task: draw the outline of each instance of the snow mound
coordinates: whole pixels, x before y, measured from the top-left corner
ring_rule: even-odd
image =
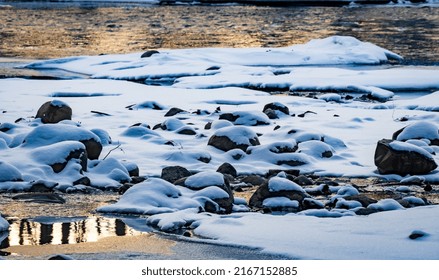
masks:
[[[0,214],[0,232],[7,231],[9,228],[9,224]]]

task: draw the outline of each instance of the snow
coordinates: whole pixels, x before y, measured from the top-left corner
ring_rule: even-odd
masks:
[[[276,177],[271,178],[268,183],[268,188],[270,192],[289,191],[291,191],[304,192],[303,188],[301,187],[297,184],[285,178],[280,177],[276,176]]]
[[[394,141],[388,144],[393,149],[397,151],[403,151],[414,152],[422,155],[429,159],[434,160],[433,156],[427,151],[424,149],[415,145],[409,143],[398,141]]]
[[[7,231],[9,228],[9,224],[0,214],[0,232]],[[0,240],[1,242],[1,238]]]
[[[401,210],[402,210],[405,208],[395,200],[393,199],[384,199],[369,205],[368,208],[371,209],[382,211]]]
[[[295,200],[291,200],[285,197],[273,197],[271,198],[266,198],[263,202],[263,206],[269,208],[284,208],[288,207],[290,208],[294,208],[298,209],[299,207],[299,202]]]
[[[73,141],[63,141],[57,143],[36,148],[32,150],[31,155],[34,160],[41,163],[48,165],[52,165],[56,163],[64,163],[71,152],[78,150],[85,150],[85,146],[81,142]]]
[[[188,213],[180,212],[158,216],[152,216],[149,220],[158,223],[164,218],[168,227],[183,223],[180,221],[195,221],[190,224],[195,234],[203,238],[215,239],[216,244],[229,244],[261,248],[265,253],[283,254],[289,257],[300,259],[363,260],[378,260],[389,259],[393,260],[416,259],[425,260],[439,258],[439,227],[436,221],[439,214],[439,206],[426,206],[397,211],[386,211],[367,216],[352,216],[352,212],[342,209],[338,212],[330,212],[325,209],[304,211],[297,214],[279,215],[267,215],[256,213],[237,213],[225,216]],[[415,231],[421,231],[428,234],[421,239],[413,240],[408,237]]]
[[[206,172],[201,172],[196,174],[189,177],[185,180],[185,185],[193,189],[194,188],[200,189],[209,186],[223,186],[225,183],[223,174],[222,174],[218,172],[208,171],[204,171]]]
[[[232,141],[237,144],[240,144],[251,145],[250,140],[251,139],[256,139],[257,137],[256,133],[250,128],[244,127],[232,126],[234,127],[227,127],[221,128],[216,131],[214,135],[219,136],[225,136],[229,138]]]
[[[32,63],[29,68],[57,68],[91,75],[91,79],[55,80],[0,79],[0,110],[1,114],[0,151],[0,191],[16,192],[29,190],[34,181],[58,182],[57,190],[74,189],[73,182],[86,176],[91,180],[91,188],[116,188],[130,179],[125,162],[135,163],[147,180],[128,189],[116,203],[97,208],[102,213],[137,214],[151,215],[147,222],[166,232],[189,225],[196,235],[219,243],[262,248],[264,252],[284,254],[292,258],[309,259],[438,259],[439,245],[438,206],[424,206],[405,209],[394,199],[384,199],[368,207],[384,212],[358,217],[353,210],[360,207],[359,202],[349,201],[343,197],[359,194],[357,189],[349,185],[335,187],[322,185],[305,189],[281,176],[271,178],[268,185],[271,190],[293,190],[310,193],[326,190],[324,202],[337,201],[335,209],[312,209],[285,215],[270,215],[251,212],[220,215],[202,213],[205,202],[228,197],[228,193],[218,186],[224,186],[224,176],[214,171],[224,162],[230,162],[240,174],[264,174],[271,169],[297,169],[300,173],[318,176],[377,177],[386,180],[419,180],[433,184],[439,182],[439,169],[415,178],[377,174],[373,156],[378,140],[391,138],[394,132],[407,126],[401,137],[411,139],[407,143],[394,141],[396,149],[421,151],[437,162],[439,158],[438,148],[429,144],[437,135],[439,83],[438,67],[420,67],[384,65],[389,59],[401,59],[387,50],[349,37],[331,37],[302,45],[280,48],[160,50],[159,54],[142,59],[139,54],[73,57]],[[77,141],[93,139],[103,144],[103,150],[98,160],[89,160],[87,171],[82,170],[76,159],[70,160],[62,172],[56,173],[47,165],[65,157],[68,152],[84,145]],[[43,124],[33,118],[40,105],[55,97],[73,109],[72,120],[56,124]],[[163,167],[180,165],[195,173],[184,182],[189,188],[175,185],[158,178]],[[208,145],[208,141],[213,135],[230,137],[235,143],[250,145],[250,139],[258,138],[261,144],[244,151],[237,149],[225,152]],[[257,88],[291,90],[332,91],[315,99],[286,94],[274,96]],[[276,102],[286,105],[291,114],[269,122],[262,111],[266,104]],[[127,81],[133,79],[142,81],[151,78],[168,78],[176,82],[168,86],[153,86]],[[269,198],[263,204],[296,208],[297,203],[286,198]],[[189,112],[172,118],[165,117],[165,109],[177,107]],[[238,113],[244,117],[237,122],[218,119],[221,113]],[[374,97],[368,101],[343,99],[346,94],[365,94]],[[245,201],[235,199],[234,211],[248,211]],[[413,241],[408,236],[417,230],[428,234]],[[412,205],[422,205],[418,198],[409,196],[403,199]],[[182,128],[191,128],[197,135],[181,135],[177,133]],[[324,151],[332,151],[332,157],[321,158]],[[165,124],[167,129],[150,129],[158,124]],[[264,120],[268,124],[254,126],[256,120]],[[219,70],[206,70],[212,66],[219,66]],[[207,123],[212,123],[211,129],[204,129]]]
[[[402,132],[397,136],[396,140],[403,141],[411,139],[427,139],[432,140],[439,139],[439,127],[436,125],[430,122],[424,121],[420,121],[422,122],[418,122],[411,124],[404,128]]]

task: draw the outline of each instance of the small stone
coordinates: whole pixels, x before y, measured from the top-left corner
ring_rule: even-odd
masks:
[[[145,52],[141,55],[141,58],[148,58],[155,54],[159,54],[159,51],[155,50],[149,50]]]
[[[419,230],[416,230],[412,232],[409,236],[410,239],[414,240],[425,237],[426,236],[428,236],[428,234],[424,232]]]
[[[174,107],[169,110],[168,111],[165,115],[165,117],[169,117],[174,116],[180,113],[186,112],[188,112],[179,108]]]
[[[301,186],[306,186],[315,184],[313,183],[315,182],[311,179],[303,175],[299,175],[298,177],[293,180],[293,181]]]

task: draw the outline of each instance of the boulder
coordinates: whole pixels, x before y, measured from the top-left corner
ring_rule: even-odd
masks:
[[[102,149],[101,139],[95,134],[90,131],[80,127],[64,124],[48,124],[46,125],[41,125],[33,129],[23,140],[22,145],[28,147],[40,147],[57,143],[64,141],[78,141],[85,145],[86,152],[89,159],[98,159]]]
[[[264,208],[264,200],[269,198],[280,197],[285,197],[293,201],[297,201],[300,203],[299,208],[300,209],[303,200],[308,196],[300,186],[293,182],[285,178],[277,176],[271,178],[266,182],[261,185],[254,193],[251,197],[249,201],[249,206],[253,208],[259,209]]]
[[[288,107],[281,103],[277,102],[271,102],[273,103],[269,103],[264,106],[263,111],[270,119],[275,119],[279,118],[278,112],[280,112],[286,115],[289,115],[290,113]]]
[[[64,169],[68,164],[71,160],[77,160],[81,167],[81,171],[87,171],[87,152],[84,144],[78,141],[63,141],[58,143],[36,148],[31,152],[32,158],[37,162],[41,164],[49,165],[55,173],[58,173],[64,170]]]
[[[393,140],[404,141],[415,139],[425,139],[429,140],[431,145],[439,146],[439,129],[437,125],[430,122],[425,121],[421,121],[409,125],[395,132],[392,137]]]
[[[432,156],[428,152],[421,148],[412,144],[388,139],[383,139],[378,141],[375,153],[375,165],[377,166],[379,174],[397,174],[403,176],[410,174],[411,175],[427,174],[438,167]]]
[[[45,103],[39,108],[37,112],[36,117],[41,119],[42,123],[57,123],[63,120],[71,120],[72,116],[72,109],[65,103],[61,101],[57,100],[53,100]]]
[[[220,121],[221,120],[227,120],[231,122],[236,125],[255,126],[263,125],[267,125],[271,124],[269,119],[264,113],[255,111],[235,111],[237,112],[229,113],[224,113],[219,116]]]
[[[219,213],[225,213],[227,214],[232,212],[233,205],[234,199],[233,193],[228,180],[225,179],[224,175],[218,172],[204,171],[180,180],[179,180],[174,183],[180,185],[197,192],[196,196],[209,198],[211,200],[206,200],[205,211]],[[212,202],[216,203],[220,207],[213,207]],[[217,190],[218,187],[221,190]]]
[[[225,175],[226,174],[231,175],[233,177],[237,177],[237,172],[235,168],[231,164],[226,162],[227,163],[224,163],[220,166],[218,167],[217,172],[221,173]]]
[[[169,166],[162,169],[161,176],[162,179],[167,181],[171,183],[173,183],[180,179],[188,177],[192,175],[190,171],[183,167],[179,166]]]
[[[245,152],[249,146],[253,146],[260,145],[259,139],[255,132],[250,129],[246,127],[227,127],[219,129],[211,137],[208,142],[208,145],[212,146],[223,151],[227,151],[235,149],[240,149]]]

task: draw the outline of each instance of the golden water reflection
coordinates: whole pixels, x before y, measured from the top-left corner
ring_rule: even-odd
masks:
[[[143,233],[134,229],[129,226],[121,219],[96,216],[90,217],[62,218],[52,218],[46,217],[31,219],[12,220],[9,230],[9,236],[1,242],[0,249],[12,246],[25,245],[42,245],[49,244],[53,245],[66,244],[73,244],[89,242],[96,242],[100,239],[107,237],[118,236],[136,236]],[[140,219],[138,222],[145,222],[144,220]]]
[[[333,35],[354,36],[361,40],[372,42],[406,57],[407,63],[416,64],[422,63],[439,64],[438,52],[439,16],[438,9],[431,7],[418,8],[394,7],[266,7],[244,6],[155,6],[153,7],[116,7],[45,9],[0,9],[0,56],[40,58],[61,57],[76,55],[96,55],[104,53],[126,53],[139,52],[150,49],[171,48],[222,47],[278,47],[307,42],[312,39],[321,38]]]

